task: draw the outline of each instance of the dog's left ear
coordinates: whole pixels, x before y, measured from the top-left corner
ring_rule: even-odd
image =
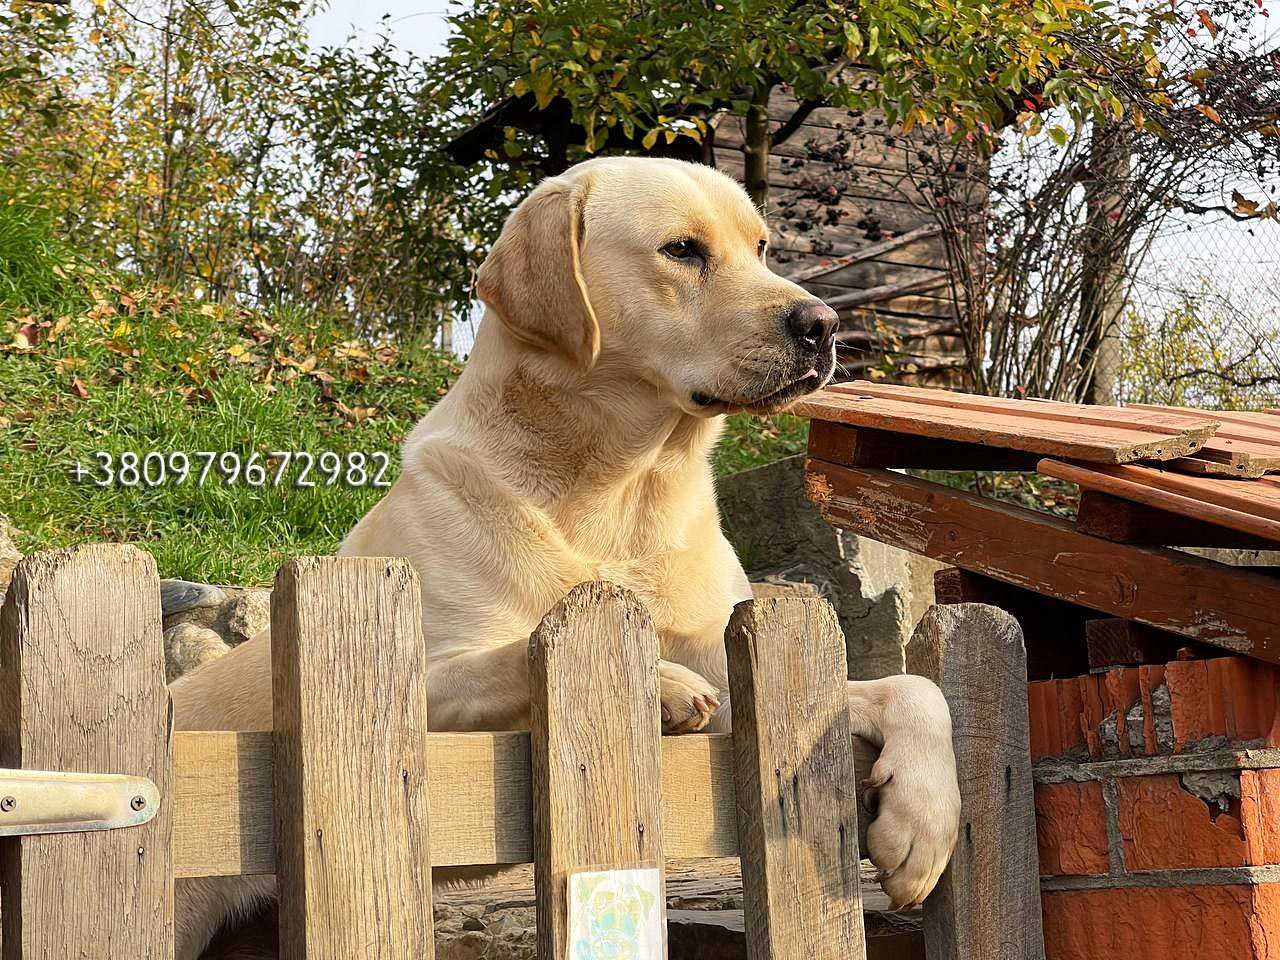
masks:
[[[509,217],[497,241],[477,272],[477,293],[515,337],[538,348],[559,353],[585,370],[593,366],[600,352],[600,329],[581,270],[581,249],[587,181],[556,178],[543,182]]]

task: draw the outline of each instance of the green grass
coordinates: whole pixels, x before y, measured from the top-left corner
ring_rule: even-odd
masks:
[[[808,420],[787,414],[763,417],[740,414],[728,418],[723,436],[715,452],[713,462],[716,474],[721,476],[763,465],[790,456],[804,452],[807,446]]]
[[[373,487],[320,486],[314,487],[228,485],[214,476],[202,487],[191,477],[183,484],[100,487],[71,475],[76,462],[96,468],[95,453],[231,451],[246,457],[278,450],[388,453],[393,461],[387,479],[395,478],[400,440],[458,373],[454,359],[427,351],[411,352],[362,342],[338,323],[295,311],[266,315],[204,303],[78,263],[40,228],[38,213],[18,204],[0,204],[0,509],[20,531],[18,546],[26,552],[88,541],[132,542],[156,555],[162,575],[217,582],[263,583],[289,555],[329,553],[383,492]]]
[[[19,529],[18,547],[26,552],[92,541],[134,542],[155,554],[162,576],[223,583],[267,583],[288,556],[329,553],[384,491],[370,487],[225,484],[212,474],[209,482],[101,487],[72,475],[76,464],[95,471],[97,451],[110,453],[116,463],[124,452],[232,451],[244,458],[277,450],[388,453],[396,476],[401,439],[454,379],[459,369],[453,357],[362,341],[339,321],[291,309],[266,314],[206,303],[186,293],[149,287],[132,278],[85,264],[57,241],[38,207],[0,196],[0,513]],[[717,473],[734,472],[803,450],[805,422],[793,417],[735,417],[715,455]]]

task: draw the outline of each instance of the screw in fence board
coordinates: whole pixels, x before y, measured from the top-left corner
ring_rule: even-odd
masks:
[[[1044,954],[1028,718],[1026,653],[1019,623],[1002,609],[984,604],[963,603],[931,607],[915,631],[907,650],[909,672],[937,681],[952,710],[953,738],[962,804],[960,835],[952,861],[923,909],[928,960],[1043,960]]]
[[[425,645],[422,641],[419,582],[407,560],[381,558],[298,558],[282,567],[276,579],[272,613],[272,644],[275,741],[275,801],[281,960],[344,960],[375,956],[385,960],[430,960],[434,955],[425,739],[427,732]]]
[[[844,960],[866,957],[861,897],[854,744],[848,707],[844,640],[832,607],[821,599],[793,598],[747,601],[737,605],[726,631],[735,757],[739,844],[742,866],[748,959],[753,960]]]
[[[158,814],[146,825],[109,831],[17,837],[0,840],[0,911],[3,915],[3,960],[121,960],[171,960],[174,954],[171,791],[172,761],[157,570],[153,557],[131,546],[98,544],[32,555],[17,565],[0,617],[0,767],[147,776],[161,796]]]
[[[542,960],[563,960],[567,955],[569,875],[580,870],[656,867],[664,878],[661,808],[661,728],[657,669],[658,639],[648,613],[632,594],[610,583],[579,584],[545,617],[530,639],[531,746],[538,957]]]

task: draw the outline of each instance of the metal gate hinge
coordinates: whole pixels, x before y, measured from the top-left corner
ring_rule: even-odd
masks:
[[[0,837],[78,832],[102,831],[141,825],[153,819],[159,808],[159,791],[152,781],[143,777],[107,774],[0,769]]]

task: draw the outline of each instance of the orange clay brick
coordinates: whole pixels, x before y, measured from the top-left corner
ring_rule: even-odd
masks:
[[[1208,676],[1206,661],[1200,660],[1170,662],[1166,667],[1166,683],[1170,690],[1172,716],[1176,749],[1181,750],[1216,733],[1225,734],[1212,728],[1209,713]]]
[[[1255,865],[1280,863],[1280,770],[1241,771],[1241,799],[1240,803],[1241,821],[1245,830],[1249,862]]]
[[[1129,871],[1250,865],[1249,847],[1241,820],[1230,812],[1211,811],[1207,803],[1183,788],[1177,775],[1161,775],[1117,779],[1117,820],[1124,847],[1124,864]]]
[[[1108,849],[1104,806],[1101,784],[1097,782],[1067,782],[1038,785],[1035,789],[1035,807],[1040,869],[1041,875],[1100,875],[1108,872]]]
[[[1228,713],[1227,681],[1224,658],[1215,658],[1205,661],[1207,673],[1206,684],[1209,728],[1216,735],[1231,736],[1234,720]]]
[[[1099,727],[1105,715],[1097,677],[1091,674],[1075,678],[1081,694],[1082,712],[1080,722],[1090,756],[1099,758],[1102,754],[1099,733]]]
[[[1050,680],[1028,682],[1028,709],[1030,728],[1030,751],[1032,761],[1051,755],[1049,751],[1049,725],[1045,705],[1046,698],[1057,681]]]
[[[1275,932],[1280,929],[1280,897],[1275,884],[1250,885],[1194,886],[1178,888],[1124,888],[1071,891],[1045,891],[1042,899],[1047,960],[1263,960],[1276,960],[1280,955]]]
[[[1065,754],[1077,748],[1085,748],[1086,743],[1081,721],[1084,710],[1079,685],[1071,678],[1057,683],[1058,731],[1060,738],[1059,753]]]
[[[1153,755],[1168,751],[1168,741],[1159,734],[1153,695],[1163,684],[1167,689],[1175,750],[1182,751],[1213,738],[1280,746],[1280,668],[1244,657],[1222,657],[1205,660],[1183,660],[1131,668],[1113,668],[1099,674],[1028,683],[1028,706],[1031,725],[1032,760],[1087,752],[1094,757],[1102,756],[1101,725],[1107,715],[1116,716],[1118,748],[1122,756]],[[1142,703],[1141,745],[1132,742],[1124,718],[1137,702]]]
[[[1274,666],[1242,657],[1223,658],[1223,676],[1226,686],[1224,693],[1228,715],[1228,734],[1233,740],[1249,741],[1267,738],[1274,721],[1277,675]]]
[[[1267,746],[1280,745],[1280,720],[1277,709],[1280,674],[1274,666],[1242,657],[1223,657],[1206,660],[1176,661],[1165,666],[1165,679],[1170,691],[1175,739],[1179,751],[1209,737],[1225,737],[1234,741],[1264,740]]]

